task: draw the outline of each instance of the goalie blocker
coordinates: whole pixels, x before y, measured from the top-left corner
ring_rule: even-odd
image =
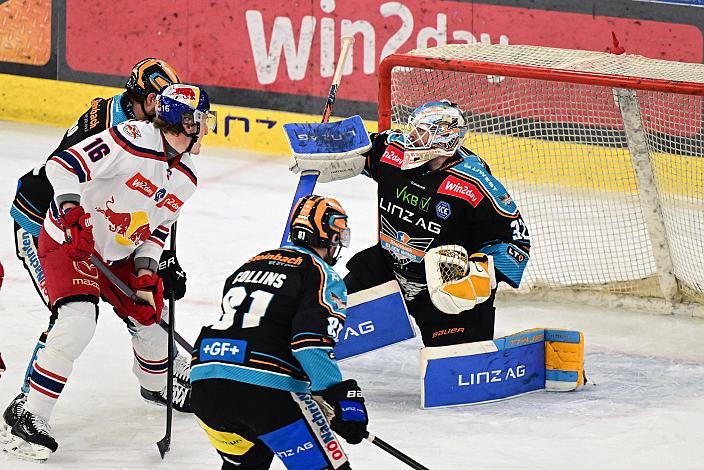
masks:
[[[570,391],[578,389],[585,383],[584,366],[584,334],[578,331],[555,329],[532,329],[489,341],[438,347],[426,347],[421,350],[421,408],[430,408],[477,404],[507,399],[540,390],[553,391]]]

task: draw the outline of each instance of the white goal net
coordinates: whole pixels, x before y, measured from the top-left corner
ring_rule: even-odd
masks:
[[[589,292],[660,300],[669,305],[684,302],[704,303],[704,157],[703,119],[704,65],[648,59],[640,56],[517,45],[449,45],[388,56],[380,68],[379,129],[402,126],[411,110],[422,103],[445,98],[457,102],[467,115],[471,128],[464,145],[488,162],[493,173],[507,186],[525,218],[532,236],[531,259],[520,291]]]

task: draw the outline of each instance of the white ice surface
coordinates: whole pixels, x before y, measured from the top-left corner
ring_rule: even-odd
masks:
[[[584,330],[587,340],[587,373],[597,383],[575,393],[555,394],[540,392],[511,400],[481,406],[426,410],[419,409],[418,339],[342,363],[344,375],[356,378],[366,394],[372,431],[433,470],[483,468],[518,469],[556,468],[561,469],[704,469],[704,321],[571,305],[545,304],[512,300],[498,303],[497,336],[532,327],[564,327]],[[48,469],[219,469],[219,459],[192,416],[176,414],[171,452],[161,462],[155,444],[164,433],[164,410],[144,403],[139,397],[137,381],[131,373],[132,355],[128,333],[109,308],[103,307],[94,339],[78,362],[52,417],[53,434],[61,446],[45,465]],[[187,298],[177,304],[177,330],[188,339],[194,340],[201,325],[212,323],[218,316],[222,281],[250,255],[278,244],[296,181],[286,170],[286,158],[251,155],[220,149],[208,149],[196,159],[200,188],[184,210],[178,231],[179,258],[189,277]],[[0,258],[7,272],[0,296],[0,349],[9,368],[0,380],[0,409],[16,395],[32,348],[47,323],[47,315],[14,253],[9,209],[17,178],[35,164],[42,162],[60,139],[61,129],[0,122]],[[373,182],[361,178],[319,187],[318,191],[338,197],[349,212],[354,243],[348,255],[375,241],[375,204]],[[368,442],[346,447],[354,469],[401,469],[408,468]],[[0,470],[39,468],[0,452]]]

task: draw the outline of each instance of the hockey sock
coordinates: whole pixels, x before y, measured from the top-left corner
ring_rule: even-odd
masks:
[[[30,389],[25,409],[36,415],[49,419],[54,406],[62,391],[72,370],[74,361],[78,358],[93,337],[96,325],[96,305],[89,302],[69,302],[58,309],[58,318],[47,339],[45,347],[39,350],[30,377]]]
[[[168,365],[168,335],[157,323],[149,326],[137,325],[133,330],[132,343],[134,354],[134,359],[133,372],[138,379],[141,386],[150,391],[160,391],[166,386]]]

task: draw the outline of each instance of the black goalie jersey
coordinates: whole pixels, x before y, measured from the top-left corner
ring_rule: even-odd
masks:
[[[316,254],[299,246],[265,251],[250,259],[226,280],[223,293],[221,321],[203,328],[195,346],[190,378],[194,381],[209,379],[228,379],[278,389],[304,393],[322,390],[343,380],[331,353],[345,320],[346,288],[338,274]]]
[[[401,170],[404,137],[398,132],[388,131],[371,135],[372,147],[367,154],[365,173],[378,182],[379,230],[379,242],[404,290],[423,288],[426,282],[423,260],[428,249],[445,244],[460,244],[470,253],[482,252],[493,256],[498,279],[514,287],[518,286],[527,263],[530,244],[528,231],[515,203],[502,184],[492,175],[488,166],[481,158],[462,147],[438,170],[428,171],[427,164],[413,169]]]

